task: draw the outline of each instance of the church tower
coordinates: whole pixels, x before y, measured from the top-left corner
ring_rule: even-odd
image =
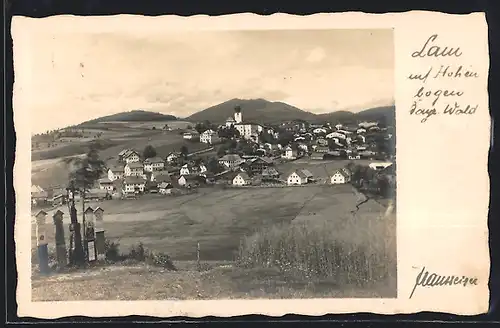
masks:
[[[238,124],[242,122],[242,115],[241,108],[240,106],[236,106],[234,110],[234,119],[237,125]]]

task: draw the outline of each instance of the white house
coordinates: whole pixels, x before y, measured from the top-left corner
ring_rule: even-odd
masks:
[[[159,171],[164,169],[165,165],[165,163],[163,159],[159,157],[152,157],[154,158],[149,158],[144,161],[144,171],[148,172]]]
[[[236,122],[233,117],[229,117],[226,121],[225,124],[226,128],[229,128],[236,123]]]
[[[357,135],[358,134],[366,133],[366,129],[362,128],[358,128],[356,131]]]
[[[243,186],[251,184],[251,180],[247,173],[243,172],[240,172],[242,173],[239,173],[233,178],[232,183],[233,185],[238,186]]]
[[[287,184],[290,185],[300,185],[305,184],[308,182],[308,178],[306,174],[301,170],[296,170],[289,175],[287,179]]]
[[[142,177],[134,176],[128,176],[124,178],[122,191],[125,193],[144,192],[145,185],[145,181]]]
[[[334,126],[336,127],[335,128],[338,130],[343,128],[343,125],[342,124],[338,124]]]
[[[213,131],[214,130],[209,129],[200,134],[200,142],[205,143],[211,144],[216,142],[217,140],[218,142],[218,137],[217,132]]]
[[[330,179],[331,184],[344,184],[349,182],[351,178],[351,176],[349,170],[342,168],[343,169],[339,169],[333,173]]]
[[[144,165],[140,162],[130,162],[125,165],[124,172],[126,177],[131,176],[143,176],[144,172]]]
[[[126,150],[124,154],[121,155],[121,159],[127,163],[139,162],[140,161],[140,157],[139,153],[133,150]]]
[[[290,146],[287,146],[285,149],[284,155],[281,157],[288,159],[296,159],[298,155],[298,154],[297,150],[292,149]]]
[[[192,173],[190,169],[190,166],[188,164],[185,164],[181,167],[180,171],[180,175],[188,175]]]
[[[108,179],[112,181],[118,180],[123,178],[124,174],[124,167],[122,166],[117,166],[113,167],[110,167],[108,170]]]
[[[170,194],[172,189],[173,189],[173,185],[171,183],[167,182],[162,182],[158,185],[158,189],[160,194]]]
[[[113,191],[114,189],[114,185],[113,180],[111,180],[108,178],[104,178],[99,180],[99,185],[100,189],[106,190],[109,191]]]
[[[227,154],[225,155],[219,159],[219,163],[222,165],[226,166],[227,168],[231,168],[236,167],[243,163],[244,163],[244,161],[239,155],[235,154]]]
[[[251,123],[236,123],[234,126],[238,131],[241,137],[245,139],[251,140],[255,142],[258,142],[258,138],[260,133],[263,131],[263,127],[259,124]]]
[[[173,163],[178,157],[179,159],[180,153],[174,152],[169,153],[166,157],[166,161],[169,163]]]
[[[204,164],[200,164],[199,167],[199,173],[202,174],[208,171],[207,170],[207,169],[205,165]]]

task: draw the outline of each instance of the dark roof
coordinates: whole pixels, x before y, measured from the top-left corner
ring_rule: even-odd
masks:
[[[152,158],[148,158],[143,162],[148,163],[161,163],[165,161],[160,157],[154,157]]]
[[[225,155],[218,160],[220,161],[233,161],[242,160],[242,158],[237,154],[227,154]]]
[[[145,180],[143,178],[135,176],[129,176],[124,178],[124,184],[138,184],[145,183]]]
[[[133,169],[131,168],[143,168],[144,165],[140,162],[133,162],[126,164],[130,167],[129,168]]]
[[[155,181],[158,182],[171,182],[172,180],[171,176],[169,175],[162,175],[164,174],[156,176],[155,177]]]

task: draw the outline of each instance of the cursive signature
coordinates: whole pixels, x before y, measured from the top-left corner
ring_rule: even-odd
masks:
[[[473,277],[459,276],[452,275],[448,276],[442,276],[435,273],[429,273],[424,266],[421,272],[416,276],[415,284],[409,297],[411,299],[417,287],[417,286],[428,287],[444,286],[463,285],[464,287],[468,285],[477,285],[477,278]]]

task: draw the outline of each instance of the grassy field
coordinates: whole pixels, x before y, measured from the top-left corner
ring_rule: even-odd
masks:
[[[375,201],[367,201],[356,210],[356,205],[364,198],[347,185],[318,185],[309,187],[228,189],[202,189],[196,194],[177,197],[148,195],[136,200],[114,200],[87,204],[94,207],[99,206],[104,209],[106,236],[110,241],[118,242],[121,251],[126,252],[141,241],[148,250],[169,254],[179,271],[175,272],[142,265],[109,266],[47,277],[33,276],[33,300],[136,299],[189,299],[333,297],[395,297],[396,288],[395,265],[396,249],[395,238],[395,218],[391,216],[383,224],[386,229],[382,232],[370,228],[370,221],[377,221],[385,208]],[[295,275],[272,267],[242,267],[236,265],[242,242],[264,231],[284,229],[288,226],[315,226],[320,227],[328,223],[337,242],[352,245],[380,244],[389,241],[390,256],[393,260],[385,270],[393,273],[387,279],[372,281],[363,285],[341,283],[333,277],[328,278],[300,279]],[[50,249],[54,247],[54,228],[49,219],[47,235]],[[200,259],[204,270],[198,271],[195,264],[198,241],[200,245]],[[65,226],[69,223],[68,209],[63,207]],[[32,223],[32,245],[35,250],[35,225]],[[31,260],[36,266],[36,256]],[[50,218],[55,209],[48,212]]]
[[[353,218],[352,213],[360,199],[347,184],[337,186],[321,186],[286,188],[260,188],[216,190],[202,188],[198,194],[175,197],[156,195],[147,195],[137,200],[113,200],[88,204],[94,207],[99,206],[104,209],[106,237],[113,241],[118,241],[124,250],[140,242],[150,249],[167,253],[175,260],[196,260],[196,245],[200,241],[201,249],[201,259],[206,260],[233,260],[236,254],[242,237],[252,234],[260,229],[283,223],[301,223],[309,221],[328,221],[341,223]],[[369,201],[357,213],[358,218],[368,219],[376,216],[384,210],[378,203]],[[69,223],[68,209],[62,206],[61,210],[66,213],[64,222]],[[53,225],[48,233],[49,240],[53,240]],[[50,217],[56,209],[48,211]],[[35,243],[34,228],[33,224],[33,243]],[[76,209],[81,212],[81,204]]]

